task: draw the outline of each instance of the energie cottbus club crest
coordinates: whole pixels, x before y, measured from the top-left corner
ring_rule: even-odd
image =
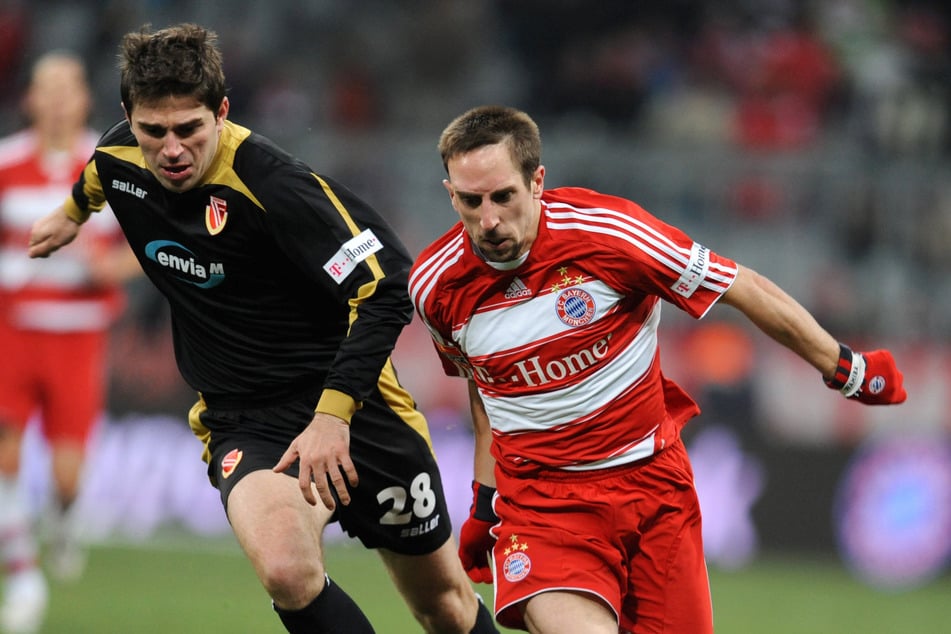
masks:
[[[228,215],[227,208],[227,202],[223,199],[211,195],[210,201],[205,210],[205,220],[206,228],[211,235],[216,235],[222,231],[226,223]]]
[[[243,451],[236,448],[228,452],[221,460],[221,473],[223,478],[226,479],[235,471],[243,456]]]

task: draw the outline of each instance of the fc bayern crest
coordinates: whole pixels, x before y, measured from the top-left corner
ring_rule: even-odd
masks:
[[[221,232],[224,227],[228,217],[227,202],[223,199],[211,195],[209,205],[206,206],[206,213],[205,218],[206,224],[206,228],[211,235],[215,235]]]
[[[531,570],[531,559],[523,552],[517,551],[510,554],[505,560],[503,564],[503,572],[504,576],[508,581],[513,582],[519,581],[527,577]]]
[[[595,312],[595,301],[592,295],[581,288],[574,287],[565,290],[558,297],[556,303],[556,312],[560,320],[568,326],[577,327],[587,324],[593,319]]]

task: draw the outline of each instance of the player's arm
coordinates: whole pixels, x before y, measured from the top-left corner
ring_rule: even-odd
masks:
[[[721,301],[738,309],[768,336],[791,350],[818,370],[828,386],[841,391],[846,396],[871,404],[902,403],[906,398],[902,375],[897,368],[891,354],[885,350],[858,353],[851,350],[828,333],[804,307],[774,283],[750,268],[740,265],[734,283],[723,295]]]
[[[819,371],[825,380],[831,378],[835,371],[839,354],[839,342],[825,330],[805,308],[773,282],[750,268],[739,265],[735,281],[722,297],[721,301],[739,310],[766,334],[804,359]]]
[[[272,171],[258,194],[267,209],[273,237],[289,257],[303,269],[326,291],[327,302],[349,306],[349,329],[337,348],[335,358],[327,373],[317,411],[334,415],[347,421],[377,387],[380,375],[403,329],[412,319],[413,307],[407,291],[408,272],[412,262],[401,240],[375,209],[347,188],[327,177],[294,168]]]
[[[329,510],[335,508],[332,487],[343,505],[351,500],[346,485],[357,486],[359,478],[349,453],[350,419],[377,387],[400,332],[411,319],[413,308],[406,289],[411,260],[400,240],[374,208],[346,188],[331,179],[294,167],[269,171],[267,187],[261,185],[260,196],[268,211],[272,234],[290,258],[311,274],[326,292],[327,301],[349,306],[349,329],[337,347],[333,363],[328,369],[311,424],[293,441],[273,469],[280,472],[299,459],[299,484],[305,500],[315,505],[318,497]],[[310,486],[313,479],[317,496]]]
[[[28,247],[28,253],[31,258],[43,258],[47,257],[60,248],[73,241],[80,232],[80,222],[75,219],[68,212],[66,203],[38,220],[32,225]]]
[[[91,213],[102,210],[106,203],[105,196],[95,160],[91,158],[73,186],[72,194],[64,203],[45,216],[36,221],[32,226],[28,247],[28,255],[33,258],[45,258],[60,248],[73,241],[79,233],[80,227],[89,217]],[[113,133],[109,131],[103,138]]]
[[[459,545],[459,554],[460,560],[469,577],[476,583],[493,583],[490,554],[496,540],[490,530],[499,521],[492,506],[495,493],[494,460],[490,452],[492,437],[488,417],[474,381],[470,380],[468,384],[470,407],[475,438],[474,465],[474,478],[472,484],[473,497],[469,516],[460,529]]]
[[[495,461],[490,451],[492,435],[487,414],[476,385],[474,381],[468,380],[468,389],[474,436],[474,479],[481,484],[495,488],[495,478],[494,471]]]
[[[97,243],[91,246],[88,258],[86,263],[91,281],[95,285],[103,287],[111,287],[124,284],[142,275],[143,271],[139,262],[126,240],[107,245]]]

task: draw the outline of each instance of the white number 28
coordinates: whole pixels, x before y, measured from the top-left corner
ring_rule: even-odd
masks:
[[[390,508],[381,517],[379,521],[381,525],[404,525],[410,523],[413,515],[420,519],[425,519],[435,511],[436,496],[431,487],[431,479],[428,473],[423,472],[418,474],[412,481],[408,496],[405,488],[397,486],[388,487],[380,491],[377,496],[378,502],[382,505],[390,504]],[[408,497],[412,497],[412,506],[410,510],[406,510]]]

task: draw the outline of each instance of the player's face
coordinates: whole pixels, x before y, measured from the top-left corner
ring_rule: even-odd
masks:
[[[530,182],[526,183],[519,169],[514,164],[507,144],[499,143],[480,147],[470,152],[450,158],[447,163],[449,178],[443,182],[450,195],[453,206],[459,214],[471,239],[489,261],[506,262],[515,260],[528,251],[537,235],[545,167],[537,168]]]
[[[91,99],[82,65],[79,61],[66,57],[51,56],[37,65],[25,101],[26,109],[34,125],[48,141],[56,143],[72,143],[74,134],[85,125],[91,104]]]
[[[212,163],[218,147],[218,140],[229,108],[228,99],[224,99],[216,113],[192,96],[171,96],[145,104],[136,104],[128,117],[132,131],[142,151],[147,167],[166,189],[176,192],[183,192],[193,188],[202,182]]]

